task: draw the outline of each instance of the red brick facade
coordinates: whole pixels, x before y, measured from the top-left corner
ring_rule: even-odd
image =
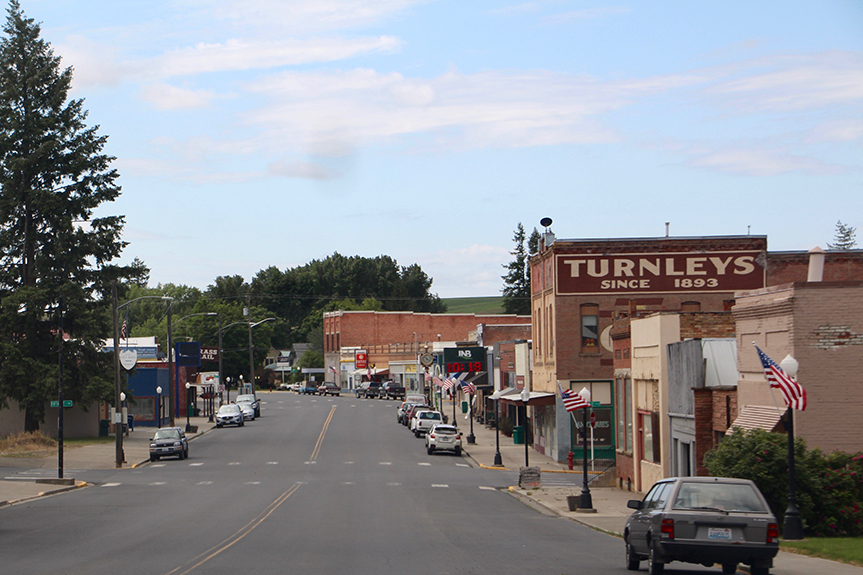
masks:
[[[703,463],[705,453],[718,446],[722,437],[736,418],[738,413],[737,402],[737,389],[733,387],[693,388],[696,434],[695,455],[696,475],[703,476],[709,475]]]

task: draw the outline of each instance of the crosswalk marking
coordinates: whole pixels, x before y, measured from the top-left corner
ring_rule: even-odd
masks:
[[[425,462],[419,462],[418,465],[421,466],[431,466],[431,463]]]
[[[197,463],[190,463],[189,465],[190,467],[195,466],[201,466],[204,464],[199,462]]]
[[[479,486],[480,491],[481,490],[485,490],[496,491],[496,488],[488,486]]]
[[[436,488],[447,488],[450,486],[447,484],[432,484],[431,487]]]

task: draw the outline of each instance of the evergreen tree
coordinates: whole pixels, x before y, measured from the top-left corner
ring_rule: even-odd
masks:
[[[58,325],[68,338],[62,347],[65,397],[85,406],[97,401],[110,400],[113,388],[112,355],[99,352],[102,340],[111,334],[110,296],[112,280],[144,280],[147,270],[139,260],[126,267],[110,265],[126,245],[120,239],[123,223],[122,216],[92,217],[95,209],[119,196],[118,173],[109,167],[114,158],[102,153],[107,137],[97,135],[97,127],[87,128],[83,100],[67,100],[72,77],[72,68],[62,69],[49,44],[40,38],[41,26],[23,15],[17,0],[11,0],[0,46],[0,405],[7,406],[11,398],[25,411],[25,431],[37,430],[45,415],[46,402],[57,397],[59,353]]]
[[[836,225],[836,233],[833,244],[828,244],[828,249],[832,251],[844,251],[854,249],[856,246],[856,228],[851,227],[838,221]]]
[[[516,247],[509,253],[516,258],[502,267],[508,270],[506,275],[500,277],[504,280],[503,295],[503,305],[504,313],[524,315],[530,315],[531,310],[530,289],[530,275],[528,259],[528,252],[525,247],[526,236],[523,225],[519,222],[513,238]]]

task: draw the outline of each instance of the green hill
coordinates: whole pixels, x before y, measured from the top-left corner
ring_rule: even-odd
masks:
[[[488,314],[503,314],[503,300],[502,296],[490,296],[488,297],[440,298],[447,306],[447,313],[465,313]]]

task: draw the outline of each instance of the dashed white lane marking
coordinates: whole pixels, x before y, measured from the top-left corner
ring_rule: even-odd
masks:
[[[431,463],[427,462],[419,462],[418,465],[421,466],[431,466]]]
[[[204,464],[202,463],[190,463],[189,465],[190,467],[195,466],[201,466]]]
[[[277,465],[280,463],[275,461],[271,461],[266,463],[268,464],[266,465]]]
[[[461,467],[470,467],[470,465],[461,463],[457,463],[456,466]]]
[[[385,485],[390,486],[401,486],[402,484],[398,482],[392,482]]]
[[[149,467],[155,468],[164,467],[165,467],[166,464],[162,463],[160,464],[154,464]]]
[[[231,466],[237,466],[242,464],[239,462],[229,462],[228,465]]]
[[[356,407],[356,405],[352,405],[349,407],[354,408]]]
[[[197,482],[196,485],[209,485],[213,484],[213,481],[200,481],[202,482]]]
[[[148,484],[151,486],[165,485],[167,483],[165,482],[153,482]]]
[[[101,486],[103,487],[115,487],[121,485],[121,483],[117,482],[113,482],[109,483],[106,483]]]
[[[256,481],[252,481],[250,482],[246,482],[243,484],[248,485],[258,485],[262,482]]]
[[[497,490],[493,487],[487,486],[479,486],[479,489],[482,490],[488,490],[495,491]]]
[[[380,462],[379,465],[386,465],[384,466],[392,465],[392,463],[390,462]]]
[[[347,461],[343,463],[346,465],[350,465],[354,464],[354,461]]]
[[[355,482],[342,482],[342,485],[355,485]]]
[[[303,463],[307,465],[313,465],[317,463],[316,461],[307,461]]]
[[[431,487],[434,488],[447,488],[449,487],[448,484],[432,484]]]

